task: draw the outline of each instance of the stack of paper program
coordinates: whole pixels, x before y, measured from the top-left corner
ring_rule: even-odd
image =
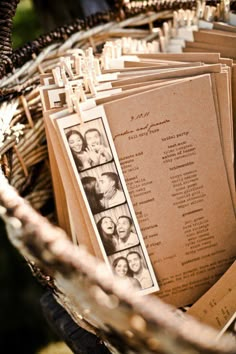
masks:
[[[208,290],[229,267],[235,259],[235,190],[231,67],[223,62],[221,56],[214,54],[182,54],[137,56],[134,63],[129,56],[118,62],[119,70],[113,62],[113,69],[97,73],[95,84],[86,79],[85,86],[87,93],[82,90],[76,55],[67,62],[63,75],[58,78],[55,72],[43,75],[41,92],[59,223],[76,238],[79,244],[84,244],[91,253],[105,260],[117,275],[129,277],[133,284],[146,293],[154,292],[166,302],[179,306],[193,303]]]
[[[236,308],[235,298],[236,288],[236,261],[233,264],[211,289],[209,289],[187,312],[201,321],[219,330],[223,329],[230,321],[231,324],[231,318],[235,318]]]
[[[193,31],[193,41],[186,41],[185,46],[183,50],[184,52],[207,53],[219,53],[222,58],[222,63],[224,62],[231,68],[232,74],[232,98],[234,117],[234,121],[236,121],[236,66],[235,62],[236,56],[236,51],[235,47],[236,41],[236,27],[229,25],[225,23],[220,23],[214,22],[212,25],[212,29],[200,29],[197,31]],[[235,124],[234,125],[234,137],[236,135]],[[231,17],[236,15],[231,13]]]

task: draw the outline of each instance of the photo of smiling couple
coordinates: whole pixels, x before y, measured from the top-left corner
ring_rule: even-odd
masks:
[[[79,128],[76,126],[71,128],[65,132],[66,137],[76,166],[79,172],[85,170],[94,166],[97,166],[110,161],[114,158],[113,157],[107,141],[105,132],[101,122],[93,122],[92,125],[89,123],[85,123]]]
[[[141,250],[138,246],[130,249],[125,252],[121,252],[117,257],[117,254],[113,260],[112,256],[110,260],[113,271],[113,273],[121,279],[128,280],[132,286],[138,289],[147,289],[153,286],[153,282],[150,274],[147,268],[146,263]]]
[[[120,215],[115,221],[113,216],[102,216],[97,223],[97,228],[107,255],[115,254],[114,253],[131,247],[139,244],[139,240],[134,228],[133,221],[129,216],[125,215]]]

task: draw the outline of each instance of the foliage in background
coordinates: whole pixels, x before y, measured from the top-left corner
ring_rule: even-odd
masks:
[[[34,39],[38,37],[42,33],[42,29],[40,25],[38,17],[34,9],[33,4],[31,0],[20,0],[17,9],[16,14],[13,20],[13,29],[12,36],[13,48],[17,48]]]

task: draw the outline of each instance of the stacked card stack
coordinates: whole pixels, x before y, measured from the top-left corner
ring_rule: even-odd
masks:
[[[85,245],[90,252],[105,261],[110,269],[118,276],[127,280],[144,294],[154,292],[165,301],[178,307],[192,304],[213,285],[235,260],[235,209],[236,205],[235,194],[233,121],[236,111],[232,103],[236,90],[236,79],[234,61],[224,56],[231,54],[222,50],[230,46],[222,42],[221,53],[194,53],[166,54],[162,53],[117,55],[117,44],[108,43],[101,57],[94,58],[91,51],[75,53],[59,64],[57,69],[41,76],[41,93],[59,224],[71,235],[75,243]],[[191,48],[204,48],[195,44],[221,35],[221,40],[233,37],[228,32],[224,35],[215,30],[214,34],[207,31],[197,32]],[[231,306],[228,318],[235,312],[235,306]],[[98,69],[98,59],[102,65]]]

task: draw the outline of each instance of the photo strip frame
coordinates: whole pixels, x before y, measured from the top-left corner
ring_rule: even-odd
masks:
[[[71,172],[74,176],[86,207],[86,211],[91,221],[95,237],[105,261],[108,265],[110,270],[120,278],[125,279],[141,294],[147,294],[155,292],[159,290],[158,283],[150,260],[145,245],[137,220],[115,148],[108,124],[105,117],[101,116],[91,119],[87,118],[82,121],[78,114],[74,114],[56,119],[58,113],[54,113],[55,124],[61,142],[66,153],[66,159],[71,168]],[[114,265],[120,257],[118,264]]]

